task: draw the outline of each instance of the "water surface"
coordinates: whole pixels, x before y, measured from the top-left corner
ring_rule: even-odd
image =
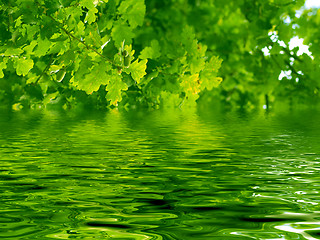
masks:
[[[319,124],[320,114],[314,111],[301,111],[273,114],[249,114],[176,111],[130,112],[121,112],[115,110],[105,113],[88,113],[81,115],[43,111],[20,112],[14,113],[0,112],[0,238],[9,239],[158,239],[320,239],[320,211],[319,206],[320,174],[320,129]]]

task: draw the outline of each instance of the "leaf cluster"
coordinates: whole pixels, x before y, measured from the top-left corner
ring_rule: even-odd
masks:
[[[37,107],[55,105],[67,108],[86,105],[104,108],[110,106],[133,106],[138,104],[158,108],[166,99],[161,96],[170,95],[178,96],[180,106],[186,102],[195,102],[202,90],[215,88],[221,80],[216,75],[221,62],[217,57],[206,55],[207,47],[197,41],[193,28],[182,17],[173,29],[171,24],[162,29],[162,24],[157,23],[160,19],[152,20],[152,12],[159,9],[153,9],[143,0],[43,0],[10,0],[6,5],[2,4],[0,15],[3,19],[5,15],[9,16],[9,21],[3,23],[0,27],[6,28],[6,34],[0,40],[0,83],[3,87],[0,93],[1,101],[12,105],[16,108],[23,107]],[[174,12],[169,12],[165,18],[173,17]]]
[[[0,5],[0,101],[2,105],[19,107],[60,106],[66,108],[81,106],[105,108],[110,106],[133,107],[140,105],[149,107],[193,105],[197,102],[214,103],[220,101],[226,106],[245,108],[287,102],[293,105],[297,102],[312,103],[318,102],[319,96],[319,9],[305,10],[298,16],[297,12],[304,4],[304,0],[234,0],[230,1],[214,0],[202,1],[196,0],[51,0],[8,0]],[[300,36],[309,47],[312,56],[300,53],[299,48],[290,49],[289,42],[295,36]],[[279,75],[285,72],[290,73],[279,81]]]

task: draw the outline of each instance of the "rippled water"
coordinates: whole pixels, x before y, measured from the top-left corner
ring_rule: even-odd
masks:
[[[52,112],[0,113],[0,238],[13,239],[173,239],[320,239],[320,164],[320,114],[312,111],[304,111],[282,114],[266,114],[198,113],[175,110],[176,111],[132,112],[128,113],[115,111],[97,114],[89,113],[75,116],[71,114]]]

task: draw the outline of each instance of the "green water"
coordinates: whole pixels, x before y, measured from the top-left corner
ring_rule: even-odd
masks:
[[[89,113],[81,115],[54,112],[0,113],[0,238],[7,239],[167,239],[320,239],[320,164],[320,114],[312,111],[271,114],[210,113],[205,111],[198,113],[176,110],[166,112],[162,111],[146,112],[133,111],[129,113],[114,111],[98,114]]]

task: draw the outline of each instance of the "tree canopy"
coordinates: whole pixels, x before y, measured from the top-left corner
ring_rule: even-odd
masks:
[[[304,0],[233,0],[229,1],[215,0],[147,0],[0,0],[0,102],[2,106],[12,106],[16,109],[27,107],[34,108],[52,106],[67,108],[87,106],[102,108],[114,106],[125,107],[146,106],[152,108],[158,108],[162,106],[178,106],[193,105],[200,101],[209,103],[220,102],[230,106],[248,108],[276,103],[317,102],[319,98],[319,85],[317,81],[319,74],[319,14],[317,9],[305,10],[300,14],[296,12],[304,6]],[[309,46],[313,56],[298,53],[298,48],[290,49],[288,42],[295,36],[303,38],[305,44]],[[280,71],[287,71],[287,76],[279,80]]]

